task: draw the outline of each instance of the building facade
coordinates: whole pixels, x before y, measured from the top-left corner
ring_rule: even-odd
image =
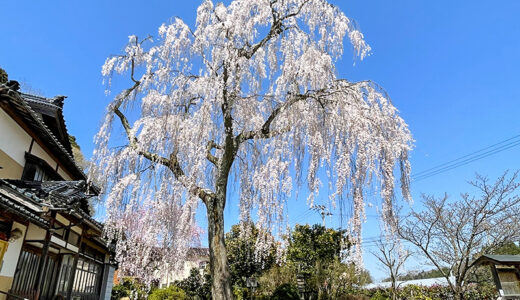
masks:
[[[114,266],[109,248],[102,239],[102,225],[92,218],[89,203],[90,198],[97,196],[97,188],[87,184],[85,174],[75,163],[63,114],[64,97],[59,96],[51,99],[21,93],[17,82],[4,80],[0,85],[0,299],[110,299]]]
[[[195,268],[195,269],[199,270],[200,274],[203,275],[205,269],[209,264],[209,248],[190,248],[187,253],[186,257],[182,266],[180,270],[173,271],[165,276],[160,276],[157,278],[159,283],[159,287],[162,288],[167,287],[174,284],[176,281],[180,281],[189,277],[191,270]]]

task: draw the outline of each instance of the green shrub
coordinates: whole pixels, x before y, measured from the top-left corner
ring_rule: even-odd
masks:
[[[137,280],[129,277],[121,278],[120,284],[113,286],[111,297],[111,300],[118,300],[125,297],[130,297],[128,298],[139,300],[143,299],[147,299],[148,293],[148,289],[146,289],[144,285],[140,284]]]
[[[233,291],[234,299],[236,300],[240,300],[249,299],[249,289],[238,286],[233,286]]]
[[[400,295],[399,298],[407,299],[428,300],[433,300],[431,296],[432,292],[429,287],[424,287],[416,285],[408,285],[404,287],[397,293]]]
[[[118,284],[113,286],[111,296],[111,300],[118,300],[122,298],[130,296],[129,295],[129,294],[126,288],[126,287],[121,284]]]
[[[151,300],[183,300],[187,299],[185,292],[181,289],[175,286],[170,286],[170,287],[159,289],[154,290],[149,296],[148,299]]]
[[[281,285],[286,284],[297,284],[296,277],[297,273],[294,266],[286,264],[282,266],[275,266],[264,272],[258,280],[258,289],[255,295],[257,297],[261,295],[268,297],[273,294],[276,289]]]
[[[0,68],[0,83],[6,83],[8,80],[8,75],[6,71],[4,69]]]
[[[277,287],[272,295],[271,299],[274,300],[299,300],[300,298],[299,296],[297,287],[294,285],[290,284],[286,283],[288,284],[283,284]]]
[[[413,299],[432,300],[454,299],[454,296],[449,287],[436,285],[427,287],[414,285],[409,285],[400,288],[398,291],[398,299],[409,300]],[[480,300],[496,299],[497,295],[494,285],[490,284],[469,284],[464,292],[463,299]],[[391,294],[390,289],[372,289],[368,290],[366,289],[359,292],[371,297],[369,299],[376,300],[391,299]]]
[[[198,268],[192,268],[188,277],[182,280],[174,282],[174,285],[180,288],[186,293],[187,298],[191,299],[202,300],[207,300],[211,299],[211,276],[206,273],[202,276]]]
[[[388,294],[381,290],[377,290],[370,298],[370,300],[385,300],[390,298]]]
[[[372,299],[364,295],[345,295],[347,296],[342,296],[337,300],[370,300]],[[386,299],[388,298],[383,298]],[[333,299],[332,297],[331,299]]]

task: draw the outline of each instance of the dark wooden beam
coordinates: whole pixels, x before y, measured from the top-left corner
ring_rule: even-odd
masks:
[[[51,232],[56,216],[56,212],[51,212],[51,217],[49,221],[50,226],[46,231],[45,241],[42,250],[42,252],[36,275],[35,285],[34,288],[36,292],[35,295],[37,296],[34,298],[38,299],[43,288],[43,283],[44,285],[46,275],[48,258],[48,251],[50,246]]]
[[[72,299],[72,291],[73,285],[75,278],[76,273],[76,269],[79,257],[79,253],[81,250],[81,246],[83,242],[83,239],[85,235],[85,230],[83,227],[82,231],[78,245],[78,252],[74,255],[74,259],[71,268],[71,272],[68,285],[67,288],[67,294],[66,299]]]
[[[498,292],[500,297],[503,297],[504,295],[503,289],[501,285],[500,279],[498,275],[498,273],[496,269],[496,265],[494,264],[490,264],[491,269],[493,276],[494,281]]]

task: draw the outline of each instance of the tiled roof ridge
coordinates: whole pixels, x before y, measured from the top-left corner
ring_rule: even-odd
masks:
[[[59,140],[52,132],[47,126],[44,122],[32,108],[24,102],[24,106],[28,109],[33,117],[37,119],[37,120],[44,129],[50,136],[53,141],[57,144],[59,148],[63,151],[66,156],[72,163],[81,173],[86,179],[86,176],[81,168],[78,167],[73,157],[66,149],[61,143]]]
[[[23,188],[19,187],[4,179],[0,179],[0,183],[2,183],[8,187],[24,196],[29,198],[37,203],[45,203],[45,199],[43,199],[38,196],[34,193],[25,188]]]
[[[27,93],[19,92],[20,95],[24,100],[29,101],[35,102],[49,106],[55,108],[59,110],[63,110],[63,108],[58,105],[57,105],[52,101],[56,98],[49,98],[42,96]]]
[[[57,144],[58,147],[72,163],[83,176],[86,180],[87,178],[86,174],[83,171],[76,163],[72,156],[61,143],[59,140],[45,124],[35,111],[28,105],[19,92],[13,90],[8,86],[4,84],[0,84],[0,88],[3,87],[7,88],[7,94],[11,96],[9,92],[10,91],[14,92],[15,97],[17,96],[21,101],[23,106],[28,110],[31,115],[51,138],[53,142]]]
[[[16,203],[7,198],[2,195],[0,195],[0,204],[1,204],[21,213],[34,220],[40,225],[44,225],[44,227],[48,227],[49,225],[48,221],[36,214],[30,211],[29,209],[22,205]]]
[[[190,247],[187,252],[188,257],[189,256],[198,255],[209,255],[209,248],[205,247]]]
[[[56,96],[53,98],[49,98],[32,94],[20,92],[20,95],[24,101],[35,103],[39,105],[43,105],[51,108],[56,110],[58,115],[59,120],[58,123],[62,123],[64,129],[67,134],[67,136],[63,138],[68,139],[69,134],[67,126],[66,121],[63,115],[63,101],[67,96]],[[63,145],[69,153],[72,153],[72,146],[68,140],[64,141],[65,145]]]
[[[35,204],[39,205],[44,204],[54,207],[55,205],[51,204],[49,199],[45,199],[38,196],[28,188],[19,187],[5,179],[0,179],[0,183],[5,185],[11,189],[35,202]],[[86,219],[94,225],[98,227],[98,229],[103,230],[104,226],[102,223],[96,220],[91,216],[87,213],[81,209],[70,209],[78,213],[81,217]],[[61,183],[79,182],[81,181],[58,181]],[[47,197],[52,196],[49,192]],[[65,204],[70,206],[70,203]]]

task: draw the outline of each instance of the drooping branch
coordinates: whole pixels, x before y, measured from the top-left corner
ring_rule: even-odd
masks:
[[[256,139],[266,139],[288,132],[292,128],[288,127],[278,130],[274,130],[270,127],[277,117],[292,106],[297,103],[304,100],[311,99],[315,101],[324,109],[326,105],[333,102],[326,99],[329,96],[340,91],[327,91],[324,89],[313,91],[309,91],[304,94],[289,94],[289,100],[286,101],[280,104],[272,111],[260,129],[243,132],[236,137],[236,139],[239,144],[247,140]]]
[[[242,132],[236,138],[236,140],[239,144],[247,140],[256,139],[266,139],[288,132],[292,128],[288,127],[278,130],[274,130],[270,127],[277,117],[282,113],[298,102],[310,99],[313,100],[320,105],[324,111],[327,105],[334,104],[335,101],[330,99],[332,96],[336,96],[340,93],[355,93],[356,91],[354,87],[358,85],[370,85],[374,83],[367,81],[363,81],[354,83],[343,79],[338,79],[330,87],[317,90],[310,90],[303,94],[296,94],[288,93],[288,100],[278,105],[270,114],[260,129]],[[363,117],[371,119],[368,115]]]
[[[120,109],[124,99],[130,95],[135,90],[139,87],[140,81],[134,80],[134,64],[132,59],[131,77],[134,84],[132,87],[126,90],[113,107],[113,111],[118,117],[126,133],[129,142],[129,146],[137,152],[137,154],[147,159],[153,163],[158,163],[166,167],[172,171],[176,179],[180,181],[185,187],[189,189],[192,194],[197,195],[205,204],[209,197],[210,198],[215,197],[212,192],[198,186],[194,186],[188,182],[185,173],[182,169],[175,152],[171,153],[169,159],[158,154],[143,150],[138,148],[138,140],[136,136],[132,134],[132,129],[128,120]]]
[[[306,0],[301,4],[295,12],[286,15],[281,18],[279,18],[278,14],[273,5],[278,1],[274,1],[270,3],[272,14],[273,21],[269,31],[265,37],[254,45],[247,44],[247,46],[250,46],[249,49],[241,48],[238,52],[239,57],[245,57],[249,59],[254,56],[255,53],[273,38],[281,34],[285,29],[283,25],[283,21],[292,17],[299,15],[304,6],[310,1]]]

